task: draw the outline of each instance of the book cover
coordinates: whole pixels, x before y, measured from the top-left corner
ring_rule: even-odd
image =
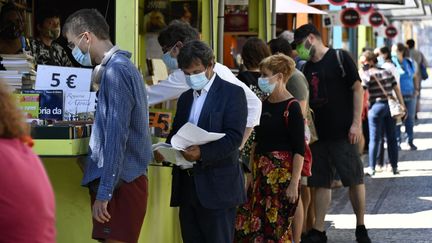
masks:
[[[22,93],[25,94],[40,94],[39,105],[39,119],[50,120],[63,120],[63,90],[23,90]]]
[[[66,94],[65,92],[64,113],[64,120],[72,120],[76,117],[81,113],[90,113],[95,111],[96,105],[96,92],[67,92]]]
[[[27,120],[31,120],[38,119],[39,113],[39,94],[13,94],[17,100],[18,106],[24,113],[24,115]]]

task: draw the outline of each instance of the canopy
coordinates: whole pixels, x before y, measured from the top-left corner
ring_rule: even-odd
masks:
[[[307,5],[296,1],[294,0],[276,0],[276,13],[298,13],[319,14],[327,14],[326,12]]]

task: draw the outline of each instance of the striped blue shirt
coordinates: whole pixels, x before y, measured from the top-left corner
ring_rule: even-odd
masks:
[[[148,165],[152,159],[151,144],[151,136],[149,132],[149,124],[147,96],[143,80],[141,75],[134,65],[129,59],[131,54],[125,51],[119,51],[113,55],[107,63],[101,79],[100,88],[98,92],[98,100],[95,115],[95,120],[89,146],[89,153],[86,164],[82,185],[87,186],[90,181],[100,178],[100,182],[96,198],[98,200],[110,200],[116,184],[121,180],[130,182],[142,175],[146,175]]]

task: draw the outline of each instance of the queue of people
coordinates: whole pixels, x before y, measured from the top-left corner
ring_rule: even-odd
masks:
[[[89,188],[93,227],[92,239],[106,242],[137,242],[147,209],[148,187],[147,168],[153,158],[160,162],[165,159],[157,152],[152,152],[147,107],[167,100],[178,99],[172,130],[167,139],[167,143],[185,123],[192,123],[208,131],[226,134],[222,139],[202,145],[193,145],[180,152],[185,160],[192,162],[193,166],[174,166],[171,201],[171,207],[178,207],[182,238],[184,243],[203,242],[327,242],[324,220],[331,201],[331,185],[337,174],[344,186],[349,188],[349,196],[356,219],[355,238],[360,243],[371,242],[364,221],[366,199],[363,164],[357,144],[362,140],[362,114],[364,92],[368,91],[369,163],[366,173],[374,176],[378,155],[386,141],[393,174],[398,174],[398,146],[403,140],[395,119],[391,116],[387,101],[394,93],[407,114],[403,119],[410,149],[415,150],[413,130],[418,92],[420,92],[418,67],[426,64],[423,56],[412,50],[413,62],[406,46],[398,43],[393,54],[386,46],[376,52],[367,51],[362,54],[360,70],[347,52],[325,46],[319,31],[311,24],[303,25],[294,32],[292,43],[281,37],[267,43],[257,38],[250,38],[243,47],[242,57],[246,70],[236,77],[228,67],[216,62],[212,49],[199,39],[198,31],[186,23],[175,20],[160,32],[158,40],[164,53],[161,58],[169,70],[169,78],[147,88],[140,73],[130,60],[131,54],[111,43],[108,23],[96,9],[81,9],[68,17],[61,32],[58,13],[48,11],[37,20],[38,35],[27,47],[18,33],[21,27],[19,13],[3,8],[0,19],[3,23],[0,32],[0,53],[15,53],[29,49],[35,56],[38,63],[68,66],[72,65],[61,46],[54,42],[62,32],[77,62],[84,66],[97,65],[98,101],[82,185]],[[45,220],[38,230],[47,242],[53,242],[54,229],[53,192],[40,163],[24,144],[26,132],[22,130],[13,131],[11,126],[22,127],[19,115],[10,115],[17,118],[14,125],[0,118],[1,151],[5,149],[20,149],[19,153],[27,155],[40,175],[38,184],[22,183],[34,193],[36,185],[44,189],[35,198],[40,199],[41,215]],[[311,175],[303,176],[308,148],[312,151]],[[20,165],[20,159],[3,157],[0,162]],[[13,105],[0,107],[5,111],[19,113]],[[0,87],[0,100],[9,100],[8,94]],[[3,199],[0,203],[1,212],[6,211]],[[17,169],[16,173],[29,172]]]

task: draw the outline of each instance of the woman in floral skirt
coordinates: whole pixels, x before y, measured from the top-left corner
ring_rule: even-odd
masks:
[[[292,242],[291,228],[292,220],[298,202],[301,173],[305,148],[303,115],[299,104],[287,90],[286,85],[289,78],[295,69],[295,61],[283,54],[278,54],[266,58],[260,64],[261,76],[258,81],[259,88],[264,92],[270,94],[268,98],[264,100],[260,124],[256,129],[254,160],[252,167],[252,181],[248,186],[248,201],[238,209],[236,223],[235,242],[266,242]]]

